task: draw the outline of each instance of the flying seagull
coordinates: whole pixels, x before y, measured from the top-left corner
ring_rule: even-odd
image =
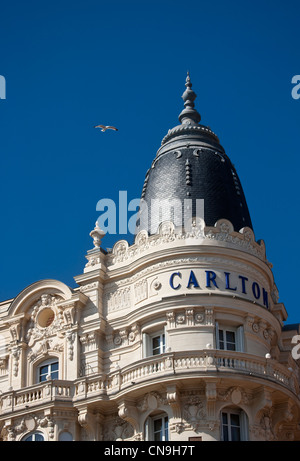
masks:
[[[108,129],[111,129],[115,131],[119,131],[118,130],[116,127],[112,126],[97,125],[97,126],[94,127],[97,128],[101,128],[101,131],[104,132]]]

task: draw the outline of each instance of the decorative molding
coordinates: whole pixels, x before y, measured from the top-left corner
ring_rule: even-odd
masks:
[[[108,419],[105,423],[104,436],[105,440],[116,441],[131,440],[134,436],[134,440],[141,440],[140,436],[139,438],[140,433],[134,433],[134,429],[130,423],[126,419],[126,415],[125,415],[126,411],[129,411],[127,406],[121,404],[119,412],[120,413],[125,416],[125,420],[118,415],[109,420]]]
[[[148,284],[147,279],[143,279],[135,283],[133,289],[134,289],[135,303],[136,304],[137,304],[142,301],[143,301],[148,298]]]
[[[145,412],[151,410],[155,410],[155,409],[168,404],[168,401],[166,397],[155,391],[154,391],[147,393],[137,406],[137,409],[142,412]]]
[[[107,265],[111,266],[118,263],[126,262],[140,255],[147,250],[158,247],[167,243],[173,243],[175,240],[179,242],[188,239],[194,239],[196,245],[198,239],[201,239],[201,245],[209,245],[211,241],[215,241],[220,246],[235,248],[253,255],[264,261],[266,260],[265,245],[263,241],[256,242],[254,234],[251,228],[246,227],[237,232],[235,231],[231,222],[225,219],[221,219],[216,222],[215,226],[208,228],[202,220],[193,220],[186,229],[177,229],[171,221],[167,221],[160,224],[157,234],[147,236],[144,230],[137,234],[134,245],[129,246],[127,241],[123,240],[118,241],[114,246],[111,253],[107,255]]]
[[[107,311],[107,313],[110,313],[118,310],[118,311],[123,309],[128,308],[131,306],[131,287],[127,287],[118,290],[114,292],[107,293],[105,296],[105,303]]]
[[[53,296],[48,294],[43,294],[36,304],[32,308],[30,320],[27,328],[27,332],[26,339],[28,342],[29,347],[32,347],[36,341],[47,338],[55,334],[63,328],[64,323],[63,314],[57,305],[60,300],[57,296]],[[52,318],[49,317],[49,320],[44,323],[39,323],[39,318],[42,318],[43,313],[52,311]]]
[[[204,402],[202,398],[198,395],[190,395],[184,399],[183,408],[183,418],[192,428],[196,434],[202,425],[203,427],[203,422],[206,418],[206,414],[204,406]]]
[[[98,289],[99,285],[99,282],[93,282],[91,283],[90,283],[80,286],[80,292],[84,293],[88,291],[92,291],[93,290]]]
[[[243,387],[237,386],[232,386],[225,390],[219,390],[217,394],[217,396],[218,400],[230,402],[236,405],[245,404],[243,405],[248,405],[250,404],[253,397],[251,392],[247,392]]]
[[[196,311],[192,308],[186,308],[184,312],[180,311],[178,312],[174,310],[166,312],[167,325],[168,329],[171,329],[186,326],[184,327],[205,325],[208,326],[214,326],[214,310],[211,306],[210,308],[206,308],[200,311]]]
[[[245,322],[245,332],[248,334],[257,335],[259,336],[265,341],[270,345],[276,333],[273,327],[267,322],[257,317],[251,316],[253,315],[248,315]]]
[[[67,345],[67,349],[68,359],[71,361],[73,361],[74,355],[74,343],[76,338],[76,334],[73,332],[72,331],[68,331],[66,334]]]

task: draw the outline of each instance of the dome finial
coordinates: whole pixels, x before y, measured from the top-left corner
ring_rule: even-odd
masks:
[[[190,76],[189,71],[187,71],[186,84],[185,82],[186,89],[183,94],[182,97],[184,101],[184,105],[185,109],[180,113],[179,117],[179,121],[183,124],[194,125],[199,123],[201,119],[200,115],[196,109],[194,109],[194,101],[197,97],[196,93],[192,89],[192,84],[190,80]]]

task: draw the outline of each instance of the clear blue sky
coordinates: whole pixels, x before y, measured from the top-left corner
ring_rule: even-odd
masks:
[[[299,173],[300,101],[291,97],[292,77],[300,73],[300,1],[248,1],[106,0],[17,1],[1,3],[0,54],[0,74],[6,78],[7,100],[0,100],[1,198],[1,276],[0,301],[13,297],[29,284],[44,278],[55,278],[75,287],[73,277],[83,272],[86,251],[92,247],[90,233],[98,216],[96,205],[101,198],[117,199],[119,190],[127,190],[129,200],[140,196],[145,175],[167,130],[178,124],[178,115],[181,111],[186,71],[190,71],[193,88],[197,94],[196,106],[202,117],[202,123],[209,125],[218,136],[227,153],[236,167],[244,188],[257,239],[265,240],[269,260],[274,266],[274,273],[280,296],[289,314],[288,323],[300,322],[297,291],[299,283]],[[114,124],[120,131],[103,133],[93,128],[96,123]],[[106,236],[102,245],[110,248],[121,236]]]

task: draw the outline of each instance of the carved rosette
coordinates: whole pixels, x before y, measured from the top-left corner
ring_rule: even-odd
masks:
[[[181,327],[186,326],[214,325],[214,312],[213,308],[206,308],[200,311],[188,308],[184,310],[186,311],[181,311],[177,312],[173,311],[168,311],[166,314],[167,324],[169,329]]]
[[[272,343],[274,335],[276,334],[274,329],[266,322],[265,321],[253,316],[248,316],[246,320],[245,327],[245,331],[250,334],[258,335],[259,336],[266,342],[270,345]]]

